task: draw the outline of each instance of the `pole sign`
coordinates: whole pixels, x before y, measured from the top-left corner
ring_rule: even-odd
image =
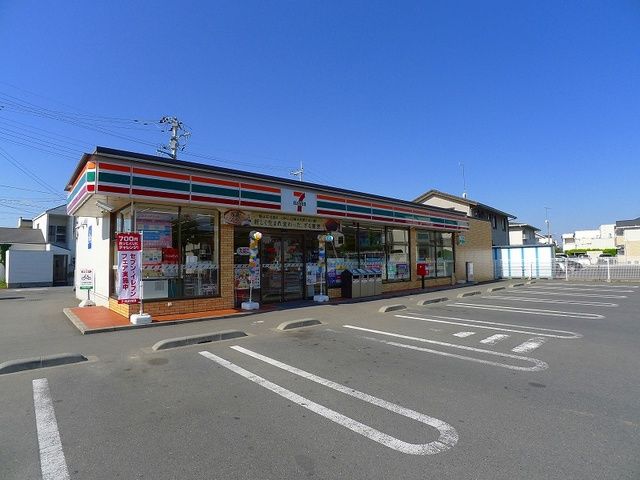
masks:
[[[93,289],[94,277],[94,273],[93,269],[89,268],[80,268],[80,282],[79,289],[84,290],[89,290]]]
[[[141,273],[141,257],[142,247],[141,234],[132,232],[130,233],[120,233],[116,235],[116,244],[118,260],[118,279],[117,283],[118,303],[131,304],[135,304],[140,303]]]

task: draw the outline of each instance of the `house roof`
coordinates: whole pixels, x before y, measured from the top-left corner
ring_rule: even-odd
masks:
[[[502,211],[477,201],[471,199],[450,194],[434,189],[432,189],[414,199],[414,202],[421,203],[430,198],[436,196],[471,206],[483,208],[483,209],[511,218],[516,219],[515,215]]]
[[[27,244],[46,244],[42,231],[38,229],[22,228],[0,227],[0,244],[14,244],[18,243]]]
[[[510,222],[509,225],[509,229],[530,229],[534,231],[535,232],[540,231],[540,229],[529,224],[525,223],[514,223]]]
[[[172,159],[151,155],[97,146],[93,154],[85,153],[76,167],[65,189],[71,191],[75,181],[87,162],[91,160],[92,155],[99,155],[126,160],[132,159],[168,167],[232,176],[274,183],[295,188],[305,187],[315,189],[320,189],[330,192],[364,197],[414,208],[419,207],[427,208],[431,211],[445,213],[451,216],[465,217],[463,213],[439,207],[416,204],[416,202],[340,188],[308,182],[303,182],[296,180],[249,172],[193,162]]]
[[[635,218],[637,219],[624,220],[616,221],[615,227],[627,227],[640,226],[640,217]]]
[[[52,215],[62,215],[67,216],[66,205],[67,204],[63,204],[58,206],[48,209],[34,217],[32,221],[37,219],[47,214]]]

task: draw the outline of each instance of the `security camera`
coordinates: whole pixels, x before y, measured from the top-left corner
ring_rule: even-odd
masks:
[[[104,202],[97,200],[96,202],[96,206],[101,209],[102,213],[110,213],[114,211],[115,207],[108,204]]]

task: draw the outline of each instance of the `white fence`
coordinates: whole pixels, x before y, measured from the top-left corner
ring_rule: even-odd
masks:
[[[602,257],[593,262],[586,258],[555,258],[542,262],[524,262],[519,259],[495,260],[495,270],[496,278],[513,278],[534,279],[539,278],[573,280],[594,281],[640,281],[640,263],[620,261],[614,257]]]

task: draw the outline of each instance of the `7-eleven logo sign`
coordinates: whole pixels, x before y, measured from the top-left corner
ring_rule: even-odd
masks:
[[[315,215],[317,211],[317,198],[315,192],[306,192],[298,190],[282,189],[282,201],[281,205],[282,211],[291,213],[302,214],[308,214]]]
[[[294,191],[293,193],[294,197],[294,201],[293,203],[296,208],[297,212],[302,212],[304,207],[306,206],[306,202],[305,200],[306,196],[306,192],[300,192]]]

